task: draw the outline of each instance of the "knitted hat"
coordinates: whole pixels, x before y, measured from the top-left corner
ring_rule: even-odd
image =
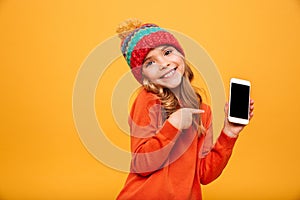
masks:
[[[142,83],[143,79],[142,72],[142,65],[148,53],[153,49],[159,46],[165,45],[169,45],[175,48],[184,56],[184,51],[175,37],[169,32],[165,30],[154,24],[142,24],[139,20],[133,19],[129,19],[118,26],[117,32],[122,41],[121,42],[121,50],[125,59],[130,67],[132,72],[134,76],[138,81],[138,82]]]

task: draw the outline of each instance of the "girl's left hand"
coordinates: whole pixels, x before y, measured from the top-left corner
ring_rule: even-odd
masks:
[[[225,119],[223,131],[227,136],[234,138],[236,138],[243,129],[245,126],[246,125],[242,125],[229,122],[228,117],[228,103],[225,104],[225,110],[224,108],[225,114]],[[248,120],[251,120],[254,114],[253,112],[254,108],[254,100],[251,99],[250,102],[250,111],[249,116],[250,114],[250,119]]]

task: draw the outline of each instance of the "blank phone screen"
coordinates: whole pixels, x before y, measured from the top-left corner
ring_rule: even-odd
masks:
[[[249,101],[249,99],[250,87],[246,85],[236,84],[237,83],[232,83],[231,87],[231,91],[230,110],[230,116],[238,118],[247,119],[248,119]]]

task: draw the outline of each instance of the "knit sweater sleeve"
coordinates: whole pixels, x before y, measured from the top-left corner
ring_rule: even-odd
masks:
[[[205,153],[205,156],[199,159],[200,165],[200,180],[201,184],[207,184],[211,182],[221,175],[221,174],[223,170],[227,164],[231,156],[233,148],[237,138],[231,138],[228,136],[222,131],[219,137],[214,145],[209,152]],[[211,115],[210,108],[208,108],[208,112],[209,114],[205,116],[207,118],[203,120],[207,122],[209,122],[208,126],[212,131],[211,123],[212,119],[211,121],[212,116]]]
[[[150,94],[142,91],[136,100],[132,107],[130,115],[129,122],[131,134],[131,149],[132,153],[131,170],[132,173],[136,173],[145,176],[149,175],[155,171],[162,168],[167,163],[167,159],[169,154],[172,149],[179,134],[179,131],[167,120],[162,124],[161,107],[159,101]]]

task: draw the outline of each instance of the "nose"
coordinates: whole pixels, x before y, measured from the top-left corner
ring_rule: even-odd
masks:
[[[170,66],[170,63],[168,62],[163,62],[165,63],[161,63],[160,68],[160,70],[163,70]]]

